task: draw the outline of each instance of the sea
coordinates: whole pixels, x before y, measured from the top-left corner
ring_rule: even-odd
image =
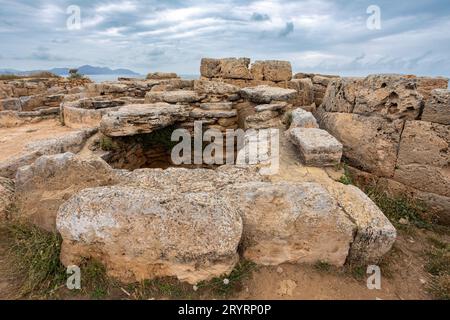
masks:
[[[96,75],[85,75],[94,82],[98,83],[108,81],[117,81],[117,79],[121,77],[128,78],[145,79],[146,75],[133,75],[113,74],[100,74]],[[181,74],[179,75],[182,79],[193,80],[198,79],[200,75],[188,74]]]

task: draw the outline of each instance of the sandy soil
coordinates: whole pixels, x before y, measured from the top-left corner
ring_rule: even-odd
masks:
[[[50,119],[52,120],[45,120],[35,123],[28,124],[17,127],[9,128],[0,128],[0,161],[3,161],[9,158],[20,154],[28,143],[39,140],[61,136],[75,130],[73,129],[62,126],[58,120]]]

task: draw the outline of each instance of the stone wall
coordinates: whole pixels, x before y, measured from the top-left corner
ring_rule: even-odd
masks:
[[[366,78],[345,78],[335,79],[330,82],[321,106],[316,113],[320,126],[328,131],[344,144],[344,157],[350,166],[355,167],[354,174],[381,184],[388,190],[397,195],[408,195],[423,202],[427,208],[427,217],[450,225],[450,123],[448,115],[450,110],[448,80],[441,78],[425,78],[397,75],[374,75]]]

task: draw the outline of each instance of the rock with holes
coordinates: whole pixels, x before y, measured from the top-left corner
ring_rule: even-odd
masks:
[[[155,130],[163,128],[173,124],[177,121],[184,121],[189,115],[189,108],[185,105],[173,105],[165,103],[156,103],[154,104],[143,104],[127,105],[120,108],[119,110],[111,112],[103,116],[100,125],[100,131],[107,136],[117,137],[118,136],[129,136],[133,135],[153,132]]]
[[[267,104],[273,101],[289,101],[293,99],[297,96],[297,91],[292,89],[287,89],[269,86],[265,85],[254,87],[250,87],[241,89],[240,93],[242,97],[254,103],[261,104]]]
[[[291,112],[291,118],[292,116],[290,128],[297,128],[295,127],[304,128],[319,128],[319,127],[315,118],[312,113],[304,110],[300,108],[297,108]]]
[[[299,155],[303,163],[308,166],[318,166],[316,167],[332,166],[337,164],[341,161],[343,145],[335,138],[330,134],[327,131],[315,128],[292,128],[287,133],[292,142],[298,147]]]
[[[421,111],[421,107],[423,104],[423,96],[417,90],[417,79],[399,75],[372,75],[364,79],[355,101],[355,106],[352,113],[363,114],[373,114],[387,118],[391,120],[400,119],[405,119],[412,120],[417,119]]]
[[[194,82],[194,90],[199,93],[202,94],[207,94],[212,95],[210,94],[219,95],[232,95],[238,93],[240,89],[239,87],[233,85],[218,81],[196,80]]]
[[[0,222],[6,220],[9,216],[14,203],[14,195],[15,187],[14,180],[2,177],[0,177]]]
[[[250,182],[231,186],[227,191],[231,200],[239,205],[242,214],[244,225],[244,230],[242,246],[245,258],[263,265],[276,265],[284,263],[314,263],[322,261],[341,267],[345,262],[352,242],[355,226],[328,191],[318,184],[314,183],[304,183],[282,182],[273,183],[265,182]]]
[[[322,106],[325,111],[330,112],[340,112],[349,113],[353,112],[355,106],[355,102],[360,90],[361,90],[363,83],[364,78],[338,78],[330,81],[323,99]]]
[[[99,158],[84,159],[71,153],[64,153],[50,156],[43,156],[37,159],[33,164],[22,167],[17,171],[16,180],[16,190],[18,213],[13,218],[23,219],[49,231],[55,231],[56,214],[60,205],[66,201],[69,197],[80,190],[88,187],[108,185],[116,182],[114,171],[108,164]]]
[[[77,265],[85,258],[93,258],[103,263],[109,275],[125,282],[132,282],[160,277],[172,276],[192,284],[230,273],[239,258],[237,250],[241,238],[243,225],[238,208],[220,193],[203,191],[184,193],[169,192],[165,193],[155,190],[126,186],[114,186],[86,189],[76,194],[60,207],[57,219],[57,227],[63,239],[61,258],[64,265]]]
[[[255,80],[261,80],[278,82],[279,81],[288,81],[292,79],[292,70],[291,63],[287,61],[269,60],[264,61],[257,61],[251,66],[251,71]]]

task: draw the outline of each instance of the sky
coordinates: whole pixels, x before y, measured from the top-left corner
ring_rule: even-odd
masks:
[[[87,64],[117,68],[128,68],[142,74],[158,71],[172,71],[182,74],[198,74],[201,57],[250,57],[252,61],[271,59],[291,61],[294,72],[309,72],[355,76],[362,76],[375,73],[401,73],[436,76],[450,76],[450,0],[354,0],[259,0],[202,1],[184,0],[152,1],[118,0],[99,1],[90,0],[0,0],[0,68],[10,68],[22,70],[49,69],[55,67],[75,67]],[[372,6],[379,8],[379,21],[377,13]]]

